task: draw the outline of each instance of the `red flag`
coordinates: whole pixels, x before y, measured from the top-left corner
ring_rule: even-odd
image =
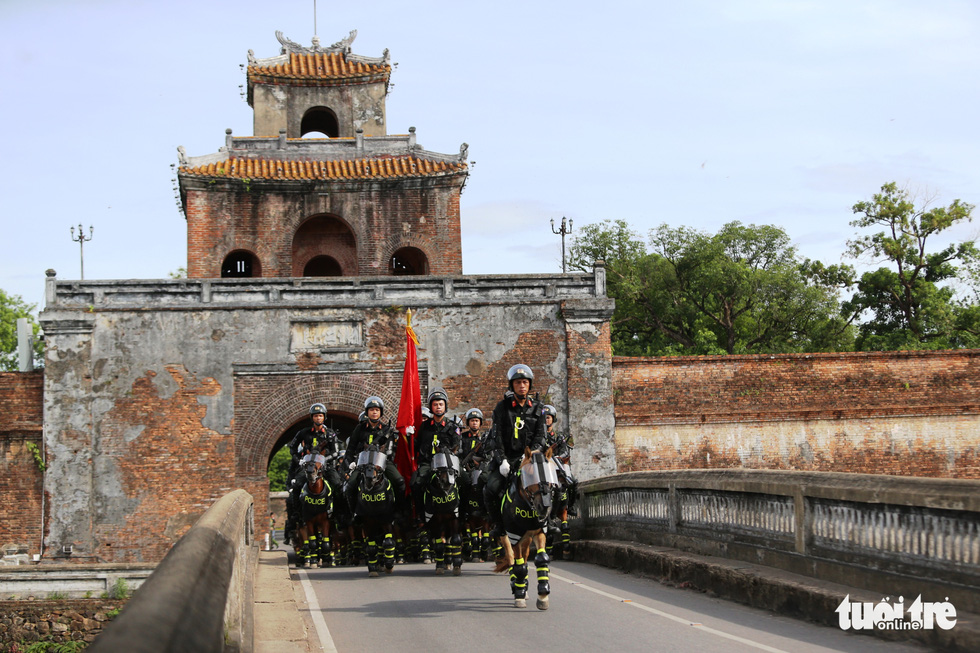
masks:
[[[395,456],[396,467],[406,481],[406,492],[408,489],[408,482],[417,467],[414,457],[415,432],[421,424],[421,409],[420,386],[416,348],[418,340],[411,326],[411,312],[409,309],[406,328],[407,348],[402,387],[396,426],[400,436]]]

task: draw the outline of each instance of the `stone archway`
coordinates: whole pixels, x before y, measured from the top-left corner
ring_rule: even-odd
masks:
[[[365,397],[378,394],[386,403],[386,417],[394,418],[397,414],[403,369],[367,369],[352,363],[347,369],[303,371],[297,370],[269,375],[265,365],[250,374],[249,365],[235,366],[234,411],[236,474],[240,479],[254,482],[265,476],[270,455],[290,428],[307,420],[309,408],[313,403],[321,402],[327,406],[328,414],[332,411],[356,416],[361,412]],[[348,437],[350,433],[340,433],[342,438]]]

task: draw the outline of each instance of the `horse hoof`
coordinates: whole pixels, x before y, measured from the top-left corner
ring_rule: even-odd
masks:
[[[520,608],[522,609],[527,607],[526,600],[527,599],[519,598],[514,600],[514,607],[516,608]]]
[[[369,572],[369,577],[374,578],[380,577],[377,571],[372,571],[374,570],[370,571]]]
[[[453,569],[453,575],[456,576],[460,576],[461,574],[461,566],[454,566]]]
[[[547,610],[549,606],[549,595],[539,595],[536,602],[536,607],[540,610]]]
[[[437,566],[435,570],[437,575],[441,575],[445,573],[445,569],[441,567]]]
[[[391,574],[393,572],[393,568],[391,567],[386,567],[385,569],[385,573],[387,574]]]

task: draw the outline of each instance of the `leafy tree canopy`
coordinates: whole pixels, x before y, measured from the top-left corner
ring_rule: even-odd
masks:
[[[955,242],[935,251],[930,251],[942,232],[959,223],[971,220],[974,207],[957,199],[947,206],[929,208],[928,201],[917,207],[911,193],[892,182],[886,184],[868,201],[857,202],[852,210],[859,217],[850,223],[859,229],[876,231],[858,237],[848,242],[848,255],[854,259],[863,258],[885,265],[862,275],[856,284],[856,292],[844,308],[866,317],[859,325],[858,348],[865,350],[936,349],[977,345],[980,341],[980,316],[974,303],[954,299],[954,284],[960,280],[977,289],[978,251],[973,241]]]
[[[572,243],[570,260],[574,269],[587,270],[595,258],[607,261],[607,292],[618,301],[612,324],[613,351],[618,355],[650,355],[760,353],[848,349],[851,336],[847,321],[840,317],[838,298],[831,277],[846,276],[846,268],[829,269],[800,259],[785,232],[774,226],[743,225],[737,221],[727,224],[715,235],[684,227],[660,226],[649,233],[651,252],[623,220],[586,226]]]
[[[35,305],[26,303],[19,295],[9,295],[0,288],[0,370],[7,371],[15,371],[19,370],[17,350],[17,319],[22,318],[27,318],[35,337],[33,350],[35,367],[39,367],[43,362],[43,343],[37,337],[41,328],[32,314],[36,309]]]

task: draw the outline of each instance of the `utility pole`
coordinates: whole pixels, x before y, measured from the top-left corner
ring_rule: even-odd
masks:
[[[80,243],[80,254],[81,280],[84,280],[84,257],[83,253],[85,241],[90,241],[92,238],[94,227],[90,225],[90,232],[88,238],[84,234],[81,222],[78,227],[78,238],[75,237],[75,228],[71,226],[72,241]]]
[[[573,220],[566,220],[566,217],[562,217],[560,229],[555,231],[555,222],[553,218],[551,220],[551,228],[554,234],[561,235],[562,243],[562,270],[563,274],[566,273],[565,239],[566,234],[570,234],[572,231]]]

